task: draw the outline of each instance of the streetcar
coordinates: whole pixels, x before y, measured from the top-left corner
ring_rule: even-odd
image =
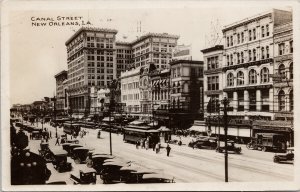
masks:
[[[78,135],[80,131],[81,124],[75,123],[71,123],[67,122],[63,124],[63,129],[64,133],[72,135],[78,136]]]
[[[149,147],[151,147],[157,143],[159,143],[159,131],[151,128],[150,126],[145,126],[131,125],[127,125],[123,130],[123,138],[124,142],[133,143],[137,143],[135,142],[140,141],[148,139],[149,143]]]

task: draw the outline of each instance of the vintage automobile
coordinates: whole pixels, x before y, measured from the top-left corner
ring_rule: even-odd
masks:
[[[111,162],[107,162],[103,163],[103,168],[100,174],[100,178],[104,181],[102,182],[106,184],[118,183],[122,182],[120,177],[121,173],[120,168],[128,165],[124,162],[118,161],[109,161]]]
[[[42,138],[42,133],[39,131],[34,131],[30,134],[32,134],[32,139],[37,140],[43,139]]]
[[[69,147],[68,151],[66,152],[68,152],[68,156],[73,157],[73,149],[79,147],[84,147],[82,145],[78,144],[70,144]]]
[[[70,162],[67,162],[67,152],[65,150],[59,149],[61,150],[55,149],[57,150],[52,150],[53,155],[53,159],[52,163],[55,169],[59,172],[63,172],[70,171],[72,170],[72,166]]]
[[[143,175],[142,180],[141,179],[140,183],[175,183],[175,179],[176,178],[172,177],[162,174],[158,173],[155,173],[151,174],[147,174]]]
[[[101,154],[97,153],[99,154],[93,154],[92,157],[92,166],[97,172],[97,173],[101,174],[100,173],[103,169],[103,164],[105,160],[109,159],[113,159],[115,157],[107,154]]]
[[[66,139],[65,143],[78,144],[79,144],[79,140],[75,139]]]
[[[90,149],[85,147],[76,147],[75,149],[74,147],[72,154],[72,158],[73,158],[75,163],[78,164],[85,163],[89,153]]]
[[[74,184],[96,184],[96,170],[92,168],[90,168],[85,165],[76,165],[77,169],[72,172],[70,176],[70,180],[73,181]]]
[[[62,145],[62,149],[67,151],[69,154],[69,148],[71,144],[72,143],[63,143]]]
[[[294,162],[294,148],[292,147],[288,147],[286,151],[288,151],[284,154],[275,154],[273,158],[273,160],[275,163],[279,163],[283,162],[292,163]]]
[[[286,141],[285,136],[281,134],[269,133],[257,133],[254,138],[251,139],[251,142],[246,145],[247,148],[250,149],[266,151],[285,151],[286,149]]]
[[[40,146],[39,155],[43,157],[44,158],[46,162],[52,162],[53,160],[53,156],[51,150],[49,148],[49,143],[45,142],[43,143],[41,143]]]
[[[200,148],[211,149],[215,149],[217,146],[217,138],[213,137],[200,137],[202,138],[198,138],[196,141],[192,142],[189,143],[188,146],[193,148],[197,148],[202,149]]]
[[[241,147],[237,147],[235,146],[235,142],[231,140],[227,141],[227,151],[231,151],[235,153],[240,154],[241,152]],[[216,151],[221,153],[224,152],[225,152],[225,146],[220,146],[216,148]]]

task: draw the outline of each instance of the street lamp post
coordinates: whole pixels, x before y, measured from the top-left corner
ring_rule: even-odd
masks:
[[[115,79],[111,81],[108,86],[110,90],[109,96],[110,95],[109,112],[109,123],[110,127],[109,131],[110,145],[110,155],[112,155],[112,141],[111,134],[112,130],[111,132],[112,127],[111,124],[111,114],[115,106],[115,102],[114,98],[115,96],[115,92],[117,88],[117,81]]]
[[[224,117],[223,115],[224,123],[224,127],[225,143],[225,182],[228,182],[228,158],[227,141],[227,137],[228,123],[227,119],[228,119],[227,113],[227,109],[229,102],[227,98],[225,97],[222,101],[222,102],[224,106]]]

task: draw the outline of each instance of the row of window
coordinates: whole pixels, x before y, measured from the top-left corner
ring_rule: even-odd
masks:
[[[91,61],[95,60],[96,57],[97,61],[105,61],[105,57],[103,56],[97,56],[91,55],[87,55],[87,59],[89,60],[93,60]],[[109,56],[107,56],[106,59],[106,61],[113,61],[113,57]]]
[[[135,94],[131,94],[125,95],[122,96],[123,101],[130,100],[139,100],[139,93]]]
[[[207,70],[214,69],[220,68],[219,67],[219,65],[218,56],[214,56],[214,57],[207,58]]]
[[[259,55],[258,54],[259,50],[260,52],[260,59],[266,59],[270,58],[270,53],[269,46],[265,46],[267,47],[262,47],[259,49],[248,50],[248,60],[247,62],[256,61]],[[244,52],[243,51],[241,52],[236,53],[236,62],[234,62],[233,54],[227,55],[227,65],[230,66],[234,64],[240,64],[246,62],[245,56]]]
[[[255,27],[254,29],[252,29],[248,30],[248,41],[256,40],[257,36],[257,32]],[[262,38],[270,36],[269,27],[269,25],[265,25],[267,26],[261,26],[261,36]],[[236,42],[237,44],[244,43],[246,40],[244,32],[240,32],[242,33],[237,33],[236,37],[237,41]],[[226,38],[227,46],[228,47],[233,46],[235,44],[234,41],[234,36],[232,35]]]
[[[137,89],[139,88],[139,82],[131,82],[133,83],[123,84],[122,85],[122,90],[126,90]]]
[[[91,43],[87,43],[87,47],[94,48],[103,48],[112,49],[113,48],[113,44],[105,44],[95,43],[97,44]]]
[[[266,67],[264,67],[260,72],[260,81],[261,83],[265,83],[269,82],[269,69]],[[255,69],[251,69],[248,74],[248,83],[251,84],[256,84],[257,82],[257,76],[259,76]],[[245,78],[244,73],[245,72],[239,71],[236,78],[237,80],[237,85],[244,85],[245,83]],[[229,73],[228,75],[227,73],[227,87],[234,86],[234,81],[235,77],[234,77],[233,73]]]
[[[293,41],[289,41],[289,45],[288,45],[285,43],[280,43],[278,46],[278,53],[279,55],[283,55],[287,53],[293,53]],[[288,50],[287,48],[288,46]]]
[[[102,42],[113,43],[114,41],[114,39],[112,38],[107,38],[93,37],[89,37],[89,35],[86,39],[88,40],[86,41],[91,41]]]

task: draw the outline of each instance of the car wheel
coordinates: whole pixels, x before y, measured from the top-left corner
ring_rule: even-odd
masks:
[[[273,160],[275,163],[279,163],[279,158],[278,157],[274,157]]]

